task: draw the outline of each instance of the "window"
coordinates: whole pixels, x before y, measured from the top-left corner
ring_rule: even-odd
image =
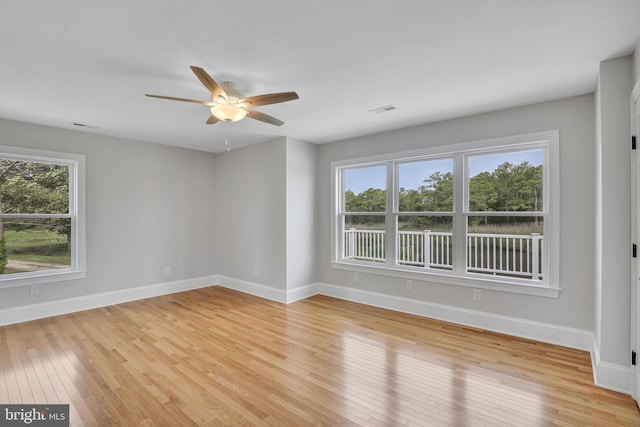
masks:
[[[84,156],[30,150],[13,147],[0,146],[0,287],[7,287],[43,283],[84,277],[85,264],[84,245]]]
[[[454,200],[454,158],[435,159],[393,163],[392,167],[396,166],[398,173],[397,187],[398,201],[398,212],[396,221],[397,247],[396,265],[413,266],[450,270],[452,266],[452,247]]]
[[[374,262],[384,262],[386,254],[384,234],[386,227],[386,165],[374,165],[366,167],[349,169],[344,170],[344,181],[345,185],[344,198],[344,223],[345,237],[345,256],[351,259],[364,260]]]
[[[333,267],[361,271],[369,271],[421,280],[434,280],[453,284],[558,297],[558,132],[545,132],[386,156],[333,163],[335,199]]]
[[[543,251],[544,233],[543,193],[544,157],[544,149],[540,147],[530,149],[467,155],[468,167],[466,191],[468,203],[465,212],[467,219],[467,271],[498,276],[527,278],[537,282],[544,279]]]

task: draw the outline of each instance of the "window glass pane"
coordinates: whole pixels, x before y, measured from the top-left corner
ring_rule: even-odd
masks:
[[[499,212],[520,211],[541,212],[543,208],[543,149],[509,152],[469,156],[469,212],[493,211]]]
[[[384,212],[386,209],[386,166],[374,166],[372,167],[366,167],[349,169],[345,169],[343,174],[345,186],[345,212]]]
[[[453,159],[439,159],[398,164],[398,184],[399,212],[453,212]]]
[[[440,269],[451,270],[453,265],[453,218],[449,216],[398,216],[398,245],[397,264]]]
[[[543,234],[544,222],[543,217],[511,217],[501,216],[497,217],[472,216],[468,217],[467,247],[467,268],[469,272],[501,276],[525,278],[535,280],[542,280],[544,245],[544,238]]]
[[[345,219],[343,249],[343,257],[347,259],[363,260],[377,262],[383,262],[385,259],[385,248],[386,244],[385,227],[385,216],[359,215],[346,215]]]
[[[64,214],[69,213],[69,166],[61,165],[47,163],[19,161],[6,159],[0,159],[0,181],[1,213],[31,213]]]
[[[71,220],[67,218],[63,219],[48,219],[2,218],[4,244],[6,249],[6,265],[0,257],[0,273],[4,274],[50,270],[70,267],[71,263],[70,244]]]

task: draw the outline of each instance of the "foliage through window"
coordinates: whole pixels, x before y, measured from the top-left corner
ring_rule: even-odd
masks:
[[[345,161],[334,164],[337,194],[335,225],[336,245],[334,260],[339,263],[385,267],[421,273],[436,273],[486,280],[554,287],[557,274],[557,243],[557,202],[550,202],[557,199],[557,132],[539,134],[466,144],[406,156],[388,156],[384,159]]]
[[[83,269],[83,259],[78,251],[83,248],[79,243],[78,193],[77,184],[78,161],[65,158],[61,159],[10,153],[0,154],[0,286],[6,286],[7,280],[31,278],[37,276],[42,278],[50,273],[66,273]]]

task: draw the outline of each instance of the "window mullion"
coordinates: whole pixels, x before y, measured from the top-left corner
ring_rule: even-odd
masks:
[[[397,215],[395,214],[398,210],[397,203],[398,198],[396,185],[398,176],[397,169],[394,162],[391,161],[387,162],[386,179],[386,200],[385,233],[387,237],[385,240],[386,245],[385,246],[386,253],[385,260],[385,265],[395,266],[397,255]]]
[[[458,274],[462,274],[466,273],[466,237],[467,223],[465,213],[467,209],[465,205],[467,185],[466,184],[466,177],[467,173],[465,164],[466,158],[463,154],[456,154],[454,161],[454,197],[453,240],[454,254],[452,271]]]

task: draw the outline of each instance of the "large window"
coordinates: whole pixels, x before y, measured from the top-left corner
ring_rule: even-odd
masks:
[[[436,280],[454,284],[552,296],[558,296],[558,132],[540,133],[372,158],[333,163],[335,183],[334,250],[334,267],[363,271],[371,269],[380,273],[424,280]]]
[[[0,287],[36,284],[82,277],[85,269],[84,242],[84,156],[79,156],[7,147],[0,147]]]

